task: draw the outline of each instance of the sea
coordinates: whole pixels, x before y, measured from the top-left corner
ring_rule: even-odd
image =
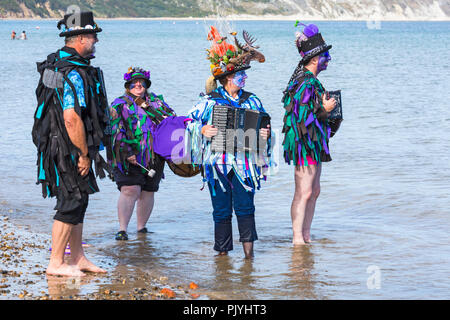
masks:
[[[276,137],[274,156],[277,168],[255,195],[257,229],[259,240],[255,242],[254,260],[244,260],[235,217],[233,221],[234,250],[225,257],[217,257],[214,249],[212,209],[209,193],[200,176],[185,178],[174,175],[166,166],[165,176],[155,197],[155,205],[147,226],[150,232],[142,237],[137,234],[135,213],[129,225],[129,241],[117,241],[113,238],[118,230],[117,203],[119,192],[114,182],[106,178],[99,181],[100,192],[91,196],[84,226],[84,239],[95,262],[111,272],[117,269],[141,270],[156,276],[164,276],[174,283],[198,283],[202,299],[294,300],[363,299],[450,299],[450,63],[450,22],[301,21],[317,24],[326,42],[332,45],[329,68],[317,76],[327,90],[341,90],[344,122],[330,142],[332,161],[322,165],[321,195],[317,202],[312,228],[312,244],[293,248],[290,208],[294,192],[294,168],[284,163],[281,150],[283,109],[282,93],[300,58],[294,43],[296,28],[293,21],[197,20],[98,20],[101,29],[93,65],[101,67],[104,73],[109,102],[123,93],[123,75],[131,65],[151,70],[152,91],[163,95],[166,102],[180,115],[185,115],[198,100],[209,74],[209,63],[206,59],[207,33],[210,25],[219,24],[237,32],[242,43],[242,30],[247,30],[255,39],[266,59],[264,63],[252,62],[245,88],[257,95],[272,118],[272,127]],[[30,137],[36,105],[35,89],[39,79],[35,64],[64,45],[54,20],[0,20],[0,212],[16,224],[29,227],[32,232],[50,237],[55,199],[42,199],[41,187],[37,184],[36,149]],[[29,40],[10,40],[13,29],[18,35],[25,30]],[[95,290],[94,282],[79,291]]]

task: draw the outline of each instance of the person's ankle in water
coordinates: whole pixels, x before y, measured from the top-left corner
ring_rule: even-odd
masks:
[[[243,248],[245,256],[245,259],[252,259],[254,257],[253,246],[253,242],[243,242]]]

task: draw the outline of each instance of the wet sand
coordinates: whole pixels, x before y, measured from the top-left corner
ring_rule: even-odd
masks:
[[[50,257],[51,235],[32,233],[29,228],[13,224],[8,216],[0,215],[0,300],[137,300],[157,300],[174,299],[189,300],[202,298],[197,291],[196,285],[192,284],[188,281],[181,284],[171,283],[167,277],[151,275],[135,267],[115,264],[113,260],[102,256],[100,251],[91,246],[85,248],[86,256],[101,267],[107,270],[107,274],[94,274],[86,273],[85,277],[75,278],[52,276],[47,276],[45,272]]]

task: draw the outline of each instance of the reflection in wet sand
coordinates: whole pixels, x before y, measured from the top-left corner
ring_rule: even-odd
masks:
[[[90,279],[85,279],[88,277],[74,277],[76,278],[54,276],[48,275],[47,277],[48,293],[51,299],[66,299],[74,297],[80,295],[82,286],[88,284],[90,281]]]
[[[253,295],[248,293],[257,289],[257,279],[254,275],[254,261],[251,259],[237,259],[230,256],[214,256],[214,267],[212,286],[208,292],[202,291],[211,299],[256,299]]]
[[[289,281],[288,286],[292,295],[297,299],[318,299],[317,295],[315,291],[315,282],[313,278],[314,262],[314,258],[311,245],[305,245],[303,246],[296,246],[292,248],[291,262],[289,268]]]

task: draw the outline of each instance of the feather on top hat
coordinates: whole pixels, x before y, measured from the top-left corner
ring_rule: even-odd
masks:
[[[92,12],[74,12],[76,13],[67,14],[58,22],[57,27],[60,31],[62,26],[63,26],[62,32],[58,35],[61,37],[68,37],[83,34],[89,34],[101,32],[103,30],[95,23]]]
[[[304,27],[303,32],[296,32],[296,45],[300,54],[302,57],[301,63],[307,64],[311,58],[329,50],[332,46],[326,44],[322,36],[319,32],[319,30],[317,26],[313,24],[307,25],[300,23],[296,21],[296,27],[300,24]]]
[[[128,88],[132,81],[137,79],[141,79],[145,80],[147,86],[147,90],[151,85],[150,76],[150,72],[138,67],[132,68],[134,67],[129,67],[128,71],[124,75],[125,85],[124,83],[125,88]]]

